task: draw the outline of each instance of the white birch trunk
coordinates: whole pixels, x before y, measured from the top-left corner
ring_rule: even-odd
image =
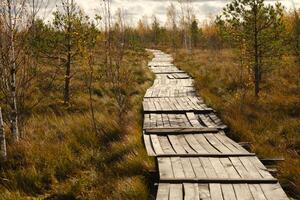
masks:
[[[7,159],[7,156],[6,141],[4,129],[4,126],[2,114],[1,107],[0,110],[0,157],[5,160]]]
[[[10,76],[11,83],[10,83],[11,103],[11,127],[12,133],[16,142],[19,141],[18,119],[17,99],[16,88],[16,60],[15,53],[14,28],[15,24],[12,22],[16,20],[17,19],[13,19],[13,15],[12,14],[13,12],[11,0],[6,1],[8,2],[9,26],[10,46],[9,50],[10,64]]]

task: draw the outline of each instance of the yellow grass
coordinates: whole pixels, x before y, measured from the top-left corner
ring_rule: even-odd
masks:
[[[105,83],[98,79],[94,86],[95,95],[93,95],[97,125],[99,129],[98,134],[92,129],[91,116],[89,108],[89,96],[83,82],[80,78],[82,69],[78,69],[78,77],[72,80],[72,101],[69,107],[63,106],[58,95],[60,91],[55,90],[50,94],[43,94],[49,96],[33,111],[23,128],[24,139],[17,145],[9,143],[8,162],[2,163],[2,169],[0,173],[0,199],[12,200],[23,199],[85,199],[89,200],[108,199],[147,199],[149,186],[148,171],[154,168],[154,161],[147,156],[141,138],[141,129],[142,121],[141,104],[145,91],[152,83],[153,77],[146,67],[146,62],[149,58],[145,52],[134,52],[128,51],[125,56],[125,65],[132,70],[136,78],[132,81],[132,87],[128,88],[130,107],[123,119],[125,126],[120,126],[120,122],[117,116],[117,109],[115,101]],[[58,80],[57,85],[61,84]]]
[[[297,88],[297,68],[292,58],[288,57],[284,58],[282,64],[277,66],[273,71],[263,77],[264,81],[262,88],[261,97],[257,101],[253,96],[253,85],[247,74],[247,70],[240,68],[239,62],[232,50],[213,51],[203,50],[196,50],[190,55],[184,51],[180,51],[175,55],[177,66],[190,73],[195,77],[195,84],[199,94],[205,99],[206,103],[215,108],[224,121],[229,125],[230,129],[229,135],[237,141],[248,142],[252,143],[252,151],[257,153],[262,158],[284,157],[286,160],[278,165],[278,176],[284,188],[294,197],[299,197],[300,191],[300,161],[299,157],[300,145],[300,92]],[[245,90],[240,87],[242,83],[246,83]]]

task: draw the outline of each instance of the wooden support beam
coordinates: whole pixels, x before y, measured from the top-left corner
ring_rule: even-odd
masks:
[[[206,108],[208,109],[194,110],[196,109],[184,110],[144,110],[144,114],[151,114],[149,113],[154,114],[184,114],[188,112],[192,112],[196,114],[205,114],[210,113],[215,111],[211,108]]]
[[[195,154],[158,154],[153,156],[158,157],[243,157],[256,156],[256,154],[254,153],[219,153],[207,154],[203,154],[197,153]]]
[[[205,179],[196,178],[192,179],[180,178],[176,179],[178,178],[171,179],[173,178],[161,178],[160,181],[160,183],[171,183],[169,184],[176,183],[209,183],[232,184],[255,184],[274,183],[278,183],[278,180],[275,178],[254,179],[227,179],[229,178],[224,179],[220,178],[215,179],[203,178]]]
[[[185,73],[187,72],[181,71],[177,71],[169,72],[171,71],[168,71],[164,72],[152,72],[155,74],[176,74]]]
[[[203,133],[218,133],[219,131],[219,129],[217,128],[154,128],[152,129],[144,129],[146,134],[149,134],[154,133],[158,135],[167,135],[165,134],[172,135],[179,135],[184,133],[185,134]]]

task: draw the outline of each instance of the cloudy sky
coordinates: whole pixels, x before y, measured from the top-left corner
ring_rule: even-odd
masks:
[[[136,24],[136,22],[144,16],[148,17],[149,21],[154,14],[161,22],[165,24],[166,18],[167,7],[172,3],[176,6],[178,10],[180,9],[177,0],[112,0],[112,9],[114,13],[119,7],[123,10],[126,15],[129,24]],[[231,2],[228,0],[192,0],[192,4],[193,10],[199,20],[202,21],[210,19],[213,16],[217,15],[228,2]],[[74,0],[90,17],[94,17],[96,13],[101,15],[101,4],[102,0]],[[292,9],[293,5],[292,1],[294,1],[295,6],[300,9],[300,0],[278,0],[288,9]],[[48,6],[48,10],[56,9],[52,6],[55,5],[55,0],[50,0],[52,5]],[[269,3],[274,4],[277,0],[265,0]],[[56,0],[56,4],[60,1]]]

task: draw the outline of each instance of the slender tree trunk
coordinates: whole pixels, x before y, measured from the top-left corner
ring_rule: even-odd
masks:
[[[71,65],[71,52],[70,52],[71,50],[69,46],[68,52],[68,56],[66,65],[65,78],[64,96],[64,103],[67,104],[69,103],[70,99],[70,81]]]
[[[9,58],[10,58],[9,62],[10,66],[10,86],[11,100],[10,104],[11,108],[11,130],[14,137],[14,140],[17,141],[19,140],[18,117],[17,101],[16,76],[16,64],[15,47],[15,43],[13,18],[12,14],[13,10],[12,9],[12,5],[10,0],[7,1],[9,16],[9,35],[10,39],[9,50]]]
[[[7,159],[7,156],[6,141],[4,129],[4,126],[2,114],[1,107],[0,109],[0,152],[1,150],[0,154],[1,153],[0,157],[5,160]]]
[[[254,75],[255,81],[254,79],[255,85],[255,96],[258,97],[259,97],[260,87],[260,69],[259,58],[258,41],[258,35],[257,18],[257,8],[255,4],[254,9],[254,43]]]
[[[70,82],[71,76],[70,78],[71,70],[71,58],[72,60],[71,51],[72,46],[71,37],[71,25],[72,27],[71,20],[71,10],[73,6],[73,0],[71,0],[71,5],[68,5],[67,10],[67,14],[68,16],[67,21],[68,19],[67,36],[67,43],[68,41],[67,48],[67,57],[65,73],[65,77],[64,94],[64,104],[69,104],[70,100]]]
[[[93,67],[91,62],[91,58],[90,57],[89,62],[90,73],[89,76],[89,84],[88,86],[89,94],[90,108],[92,120],[92,125],[94,129],[95,133],[98,133],[97,125],[95,115],[93,101],[92,95],[93,91],[92,93],[93,87]]]

